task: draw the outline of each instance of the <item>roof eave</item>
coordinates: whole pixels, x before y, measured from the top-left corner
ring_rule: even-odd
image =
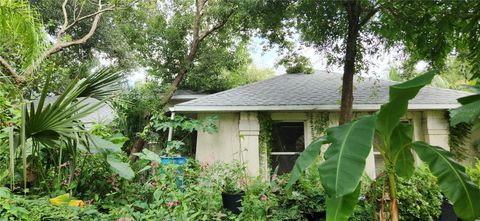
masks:
[[[196,106],[178,105],[174,107],[174,111],[179,112],[228,112],[251,111],[340,111],[340,105],[293,105],[259,106]],[[409,104],[408,110],[444,110],[449,109],[456,108],[460,106],[459,104]],[[353,104],[353,111],[375,111],[380,109],[381,104]]]

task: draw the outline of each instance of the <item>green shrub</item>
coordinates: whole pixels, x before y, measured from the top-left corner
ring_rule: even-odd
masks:
[[[473,182],[480,186],[480,160],[477,160],[476,164],[472,167],[467,167],[467,172],[468,176],[472,179]]]
[[[0,199],[0,220],[66,220],[98,220],[102,215],[96,210],[94,206],[86,206],[85,208],[81,208],[69,206],[54,206],[49,202],[49,198],[45,197],[41,197],[39,198],[35,196],[27,197],[19,195],[14,195],[8,193],[8,195],[4,194],[1,194]]]
[[[436,183],[436,179],[426,167],[421,167],[416,169],[412,177],[408,179],[402,178],[398,178],[397,188],[397,192],[400,220],[404,221],[423,220],[437,220],[441,211],[442,195],[438,186]],[[380,211],[381,205],[382,193],[386,193],[389,191],[384,188],[385,176],[380,176],[371,184],[367,193],[365,194],[366,202],[360,203],[355,213],[360,216],[369,217],[369,220],[378,220],[375,214]],[[388,202],[384,202],[384,212],[389,213]]]

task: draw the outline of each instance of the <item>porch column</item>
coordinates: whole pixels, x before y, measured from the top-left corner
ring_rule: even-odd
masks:
[[[240,145],[240,151],[239,156],[242,163],[246,164],[247,170],[247,174],[250,176],[256,176],[260,175],[259,142],[259,135],[260,129],[258,121],[256,112],[241,112],[240,115],[239,127]]]
[[[450,150],[448,142],[449,140],[449,135],[448,122],[444,115],[446,111],[423,111],[423,117],[422,121],[424,130],[424,138],[426,142],[432,145],[442,147],[448,151]]]

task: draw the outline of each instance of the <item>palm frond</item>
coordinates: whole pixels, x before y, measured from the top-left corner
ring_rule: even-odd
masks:
[[[77,82],[73,81],[68,85],[63,93],[55,99],[52,103],[46,104],[48,86],[51,79],[47,79],[37,105],[31,103],[25,117],[26,123],[26,138],[48,145],[52,145],[62,137],[64,138],[75,139],[77,133],[84,131],[82,119],[100,108],[104,105],[107,97],[119,89],[122,76],[119,72],[109,68],[101,69],[90,76]],[[89,102],[90,97],[102,98],[101,101],[94,103]]]
[[[82,97],[90,97],[102,100],[111,95],[120,89],[123,77],[123,73],[113,68],[101,68],[85,79],[87,82],[87,86],[79,96]]]

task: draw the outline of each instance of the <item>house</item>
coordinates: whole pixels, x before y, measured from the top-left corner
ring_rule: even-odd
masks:
[[[282,173],[290,171],[298,155],[316,137],[320,136],[325,128],[338,125],[342,80],[339,74],[318,71],[314,74],[288,74],[202,97],[197,99],[175,105],[173,111],[194,114],[200,119],[213,114],[218,115],[219,123],[219,133],[211,134],[198,132],[196,151],[196,158],[202,162],[212,163],[216,161],[227,161],[239,160],[246,163],[249,175],[267,175],[270,171],[275,169]],[[449,128],[446,111],[459,106],[458,98],[469,95],[469,93],[460,91],[430,87],[425,87],[420,92],[417,97],[410,101],[409,110],[403,120],[411,122],[414,127],[414,139],[423,141],[449,149]],[[357,77],[355,83],[353,108],[355,117],[375,112],[388,100],[388,87],[397,82],[368,78],[361,79]],[[373,178],[383,165],[382,157],[373,149],[367,161],[366,173]],[[265,146],[262,134],[271,135],[271,142]],[[480,140],[480,133],[476,132],[471,143]],[[261,127],[264,122],[270,122],[265,126]],[[262,130],[269,130],[266,134]]]

